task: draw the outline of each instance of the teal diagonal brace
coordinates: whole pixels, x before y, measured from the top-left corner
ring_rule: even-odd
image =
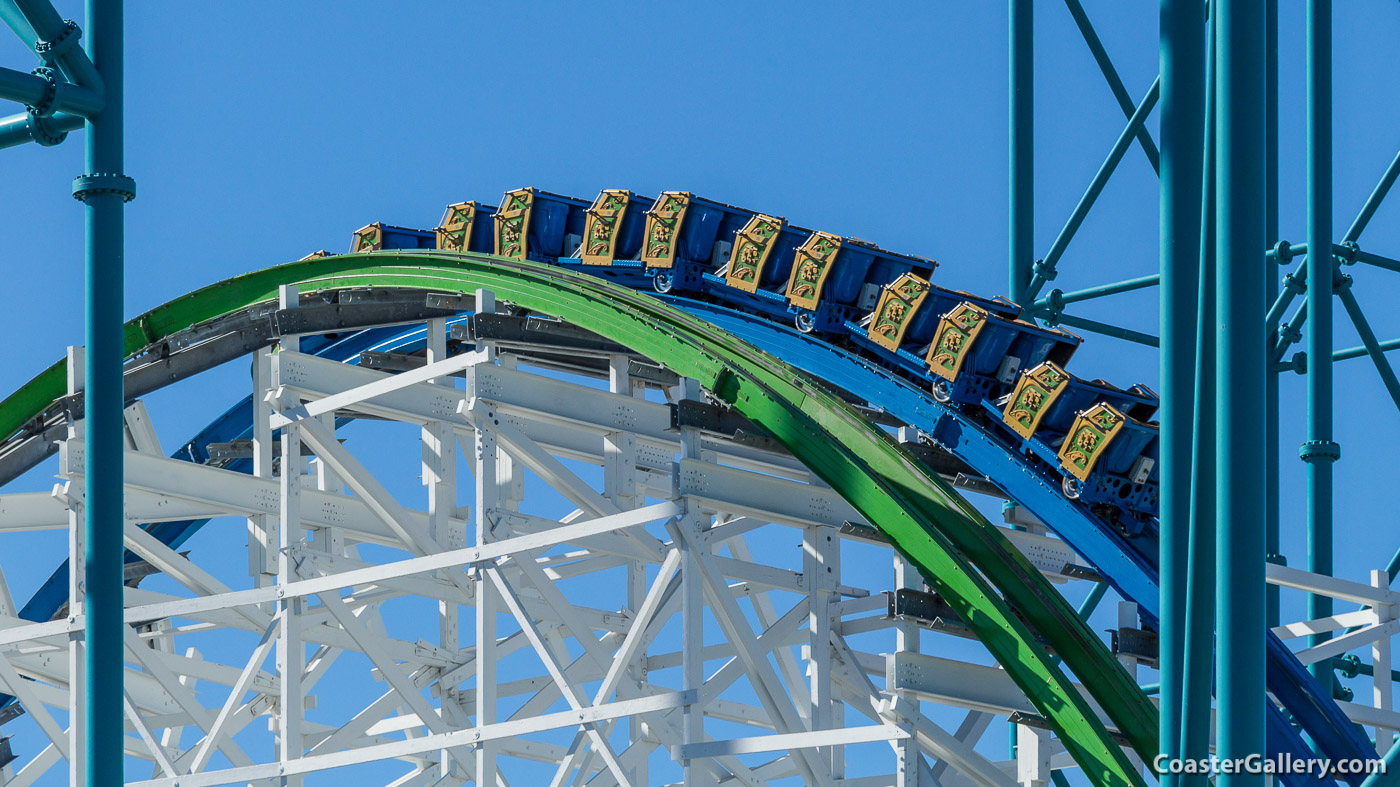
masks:
[[[1065,0],[1067,7],[1126,118],[1131,118],[1135,110],[1135,106],[1111,60],[1079,0]],[[1136,136],[1139,144],[1154,170],[1160,176],[1159,152],[1148,129],[1144,128],[1140,128]]]
[[[1362,209],[1343,238],[1343,242],[1355,242],[1366,227],[1400,174],[1400,153],[1397,153],[1376,187],[1368,198]]]
[[[1350,280],[1346,279],[1344,284],[1337,288],[1337,293],[1354,325],[1383,382],[1396,406],[1400,410],[1400,380],[1386,358],[1373,331],[1365,317],[1350,287]]]
[[[1047,279],[1041,270],[1052,271],[1120,162],[1128,147],[1156,104],[1160,88],[1160,76],[1153,83],[1120,135],[1058,236],[1033,277],[1025,299],[1027,303],[1034,301]]]

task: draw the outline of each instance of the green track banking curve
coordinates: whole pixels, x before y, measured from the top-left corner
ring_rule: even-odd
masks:
[[[469,294],[480,288],[494,291],[499,300],[562,319],[623,344],[700,384],[768,432],[873,523],[960,615],[1052,728],[1094,785],[1145,785],[1143,779],[1083,696],[1036,638],[1043,638],[1070,669],[1142,760],[1150,763],[1157,753],[1157,709],[1069,604],[990,522],[876,425],[806,375],[744,341],[646,295],[559,268],[478,254],[390,251],[310,259],[248,273],[185,295],[126,323],[124,340],[127,357],[183,329],[275,298],[280,284],[297,284],[302,294],[353,287],[410,288]],[[61,360],[0,403],[0,435],[9,436],[65,393],[65,365]]]

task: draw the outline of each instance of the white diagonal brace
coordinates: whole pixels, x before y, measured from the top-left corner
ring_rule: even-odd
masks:
[[[381,642],[335,593],[328,592],[317,595],[320,601],[378,669],[389,684],[432,733],[443,733],[448,731],[448,726],[435,709],[431,707],[411,678],[406,674],[383,647]],[[471,762],[470,751],[461,750],[453,753],[463,762]]]
[[[384,377],[369,383],[316,400],[307,404],[286,409],[272,415],[270,423],[275,430],[293,422],[304,421],[390,393],[422,383],[427,383],[438,377],[444,377],[486,360],[486,354],[478,352],[468,352],[410,370]]]
[[[514,590],[498,568],[488,567],[483,570],[499,591],[504,602],[530,641],[547,670],[558,686],[565,699],[576,712],[587,708],[572,681],[568,679],[553,653],[546,644],[534,621],[524,610]],[[588,724],[587,729],[598,751],[620,784],[629,787],[630,782],[617,759],[610,743],[600,735],[595,726]]]
[[[321,459],[327,462],[366,505],[400,537],[410,552],[417,557],[438,551],[426,528],[406,515],[406,511],[364,466],[351,455],[325,426],[316,420],[304,420],[299,423],[303,439]]]
[[[129,520],[124,526],[123,536],[126,546],[153,566],[195,592],[208,597],[231,592],[231,588]],[[259,609],[251,607],[239,607],[238,612],[258,627],[267,627],[271,618]]]
[[[1390,637],[1400,630],[1400,621],[1393,620],[1344,634],[1321,644],[1300,651],[1295,654],[1303,665],[1312,664],[1370,643],[1383,637]]]
[[[16,697],[21,705],[33,718],[64,759],[69,759],[69,743],[68,736],[64,728],[60,727],[42,703],[4,655],[0,654],[0,680],[12,696]]]
[[[763,656],[779,648],[792,644],[799,625],[810,613],[809,599],[804,598],[800,600],[759,635],[755,638],[756,652]],[[699,693],[702,704],[714,700],[745,673],[744,660],[735,656],[707,678]]]
[[[491,426],[498,440],[513,458],[521,462],[577,506],[596,517],[607,516],[620,513],[621,509],[612,501],[598,492],[522,432],[503,419],[493,419]],[[665,550],[664,544],[648,534],[625,531],[626,537],[638,545],[649,560],[659,563]],[[477,398],[463,404],[463,413],[475,421],[484,418],[493,405]]]
[[[673,549],[667,555],[656,577],[637,611],[631,627],[614,657],[602,682],[595,694],[593,704],[599,705],[605,702],[617,688],[626,670],[645,640],[649,624],[660,607],[665,591],[679,566],[681,557],[679,550]],[[550,786],[561,785],[574,765],[576,759],[584,750],[584,736],[577,732],[567,754],[561,760]]]
[[[784,702],[779,702],[774,690],[782,685],[771,663],[755,646],[756,637],[730,591],[727,583],[714,564],[713,555],[700,542],[699,536],[683,527],[672,528],[672,533],[692,544],[697,566],[700,570],[713,613],[746,669],[752,686],[779,733],[788,733],[800,730],[802,726],[799,715],[786,694],[782,695]],[[831,784],[831,775],[807,750],[794,751],[794,762],[807,782],[823,785]]]
[[[838,635],[833,637],[833,645],[840,656],[841,666],[837,677],[855,697],[849,702],[857,708],[862,700],[870,711],[888,721],[912,723],[915,734],[920,743],[942,762],[948,762],[978,785],[985,787],[1007,787],[1014,784],[1014,780],[967,744],[948,733],[916,710],[912,714],[906,709],[914,703],[901,703],[897,706],[878,690],[864,671],[859,668],[859,660],[844,638]],[[906,713],[913,718],[903,718]]]
[[[227,732],[227,723],[232,714],[239,706],[244,695],[249,689],[254,678],[265,661],[277,638],[277,621],[270,621],[261,638],[231,689],[215,720],[212,728],[201,743],[190,766],[191,772],[198,772],[206,765],[214,747]],[[302,701],[299,697],[294,698],[282,697],[283,704]]]
[[[124,626],[123,631],[126,648],[141,665],[207,736],[213,727],[209,716],[208,709],[201,705],[193,692],[138,635],[133,628]],[[237,766],[251,765],[252,761],[231,738],[225,737],[217,742],[218,748]]]
[[[177,772],[164,747],[160,742],[156,740],[152,732],[132,700],[130,693],[123,691],[123,702],[125,714],[135,728],[139,736],[150,751],[158,766],[167,776],[176,776]]]
[[[339,751],[347,747],[354,741],[364,735],[366,731],[391,711],[407,704],[396,689],[391,689],[372,702],[347,722],[328,736],[313,746],[308,752],[308,756]],[[430,682],[436,668],[423,667],[408,676],[408,680],[416,687]]]

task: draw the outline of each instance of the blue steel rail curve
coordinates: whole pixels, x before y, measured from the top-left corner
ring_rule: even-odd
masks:
[[[355,232],[350,252],[429,249],[490,254],[586,273],[653,295],[788,362],[917,431],[920,441],[948,451],[1063,538],[1123,597],[1139,604],[1143,629],[1155,630],[1159,608],[1157,556],[1158,527],[1156,395],[1144,386],[1120,388],[1103,381],[1078,379],[1067,367],[1080,337],[1033,321],[1013,302],[950,290],[934,282],[937,262],[887,251],[861,240],[798,228],[783,219],[671,191],[654,200],[623,191],[605,190],[591,203],[529,188],[508,192],[499,208],[472,202],[453,204],[433,231],[372,224]],[[1311,757],[1300,730],[1333,759],[1374,757],[1374,748],[1277,637],[1269,637],[1267,687],[1287,712],[1269,704],[1270,753]],[[365,350],[406,353],[423,347],[422,328],[351,328],[304,339],[303,351],[354,364]],[[208,445],[248,436],[251,420],[251,402],[245,398],[174,454],[181,460],[211,462]],[[53,424],[38,420],[13,433],[0,447],[0,484],[37,461],[42,453],[17,450]],[[24,606],[21,617],[41,622],[62,613],[67,594],[66,564]],[[149,525],[147,530],[171,547],[181,545],[205,523],[196,520]],[[1322,784],[1315,776],[1285,776],[1288,784]],[[217,460],[230,469],[247,471],[247,459]],[[467,330],[468,313],[454,317]]]

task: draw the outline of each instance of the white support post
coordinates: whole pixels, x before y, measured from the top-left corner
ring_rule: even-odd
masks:
[[[267,399],[273,388],[272,348],[261,348],[253,354],[252,431],[253,476],[268,479],[273,478],[273,441],[270,420],[273,410]],[[247,519],[248,534],[249,573],[256,587],[267,587],[275,582],[277,568],[275,544],[276,520],[273,515],[255,514]]]
[[[1118,630],[1136,628],[1139,624],[1138,604],[1130,601],[1119,601],[1117,608],[1117,626]],[[1131,656],[1120,655],[1119,660],[1135,682],[1138,677],[1138,661]]]
[[[1024,725],[1017,725],[1017,783],[1023,787],[1044,787],[1050,781],[1052,748],[1048,731]]]
[[[477,289],[475,293],[475,310],[477,314],[491,314],[496,312],[496,301],[494,291],[487,289]],[[477,350],[486,354],[486,363],[493,363],[497,361],[498,352],[493,342],[478,342]],[[481,783],[480,777],[477,783]]]
[[[279,760],[285,762],[300,758],[304,753],[303,730],[303,695],[304,645],[301,619],[305,602],[300,596],[281,600],[278,605],[278,636],[276,646],[276,666],[280,696],[277,747]],[[282,427],[279,489],[280,505],[276,559],[277,583],[285,585],[298,579],[289,549],[302,540],[301,501],[303,462],[301,455],[301,425],[293,423]],[[285,309],[298,306],[298,289],[291,284],[279,287],[279,307]],[[297,336],[283,336],[281,340],[281,350],[294,352],[300,350]],[[303,781],[299,774],[279,778],[281,787],[300,787]]]
[[[916,737],[892,741],[896,756],[896,787],[928,787],[921,784],[922,757]],[[897,553],[893,557],[895,588],[923,590],[923,580],[914,567]],[[907,621],[901,621],[896,624],[896,652],[918,652],[920,632],[917,624]],[[912,721],[919,713],[918,700],[900,693],[894,697],[893,710],[896,719],[901,723]]]
[[[332,556],[346,556],[346,546],[344,528],[333,525],[323,525],[312,529],[312,542],[316,548]],[[337,495],[344,494],[343,483],[334,469],[320,457],[312,459],[317,491]],[[336,427],[336,417],[334,413],[327,413],[319,417],[320,422],[334,435]]]
[[[430,538],[444,551],[466,547],[464,527],[453,525],[457,507],[456,439],[453,425],[445,421],[434,421],[423,425],[421,432],[422,454],[422,480],[428,491],[427,506]],[[445,601],[439,601],[439,643],[443,648],[456,649],[460,646],[458,606]],[[427,321],[427,364],[447,359],[447,330],[445,317]],[[450,388],[454,388],[453,377],[441,377],[430,382]]]
[[[475,662],[476,713],[475,723],[477,730],[497,722],[496,625],[501,603],[499,593],[482,568],[476,567],[472,571],[476,599],[475,626],[476,655]],[[498,448],[495,435],[481,422],[475,430],[473,457],[475,473],[475,546],[481,548],[495,540],[491,518],[497,506]],[[475,751],[475,782],[479,785],[494,785],[497,777],[497,758],[498,744],[492,741],[482,741]],[[483,291],[478,291],[478,308],[483,302]]]
[[[832,595],[835,566],[833,555],[839,553],[839,544],[834,543],[836,537],[832,528],[816,525],[809,525],[803,528],[803,573],[807,584],[809,603],[808,622],[809,644],[809,730],[816,731],[834,729],[834,712],[832,690],[832,658],[831,637]],[[816,749],[815,756],[835,769],[833,755],[840,747]]]
[[[299,758],[303,754],[302,723],[302,679],[304,667],[304,647],[301,616],[304,610],[304,599],[295,597],[281,600],[278,605],[278,638],[276,648],[276,663],[280,695],[280,721],[277,738],[279,759],[285,761]],[[301,517],[300,513],[302,468],[300,426],[292,423],[282,429],[281,443],[282,447],[280,482],[280,522],[277,559],[279,584],[286,584],[296,580],[295,566],[288,550],[301,540]],[[281,779],[281,785],[292,787],[302,784],[299,775]]]
[[[67,490],[68,512],[69,579],[68,583],[69,599],[68,615],[70,621],[85,620],[85,589],[84,488],[86,477],[82,463],[69,455],[69,443],[65,441],[60,447],[60,474],[83,474],[82,479],[69,481]],[[68,746],[69,784],[81,785],[86,777],[84,754],[86,749],[83,731],[86,725],[82,721],[85,717],[85,646],[84,631],[78,630],[69,635],[67,648],[68,670],[70,676]],[[67,392],[70,396],[81,392],[84,387],[85,352],[84,347],[70,346],[67,350]],[[68,440],[83,440],[85,431],[84,422],[70,420],[67,427]]]
[[[1386,712],[1392,710],[1392,658],[1391,637],[1385,636],[1373,641],[1371,649],[1373,672],[1373,700],[1376,708]],[[1375,731],[1377,750],[1383,753],[1389,751],[1393,744],[1395,735],[1394,731],[1376,726]],[[1396,608],[1391,605],[1378,605],[1374,607],[1378,625],[1394,620],[1396,615]],[[1390,583],[1388,574],[1384,569],[1371,571],[1371,583],[1374,587],[1388,589]]]
[[[629,432],[610,432],[604,435],[604,493],[622,510],[634,509],[638,502],[638,489],[636,477],[637,443],[635,435]],[[627,580],[626,601],[627,609],[635,616],[647,595],[646,561],[630,560],[627,564]],[[625,355],[611,355],[609,359],[609,390],[613,393],[628,396],[636,396],[629,373],[630,358]],[[628,665],[628,676],[639,685],[646,685],[646,647],[644,642]],[[633,783],[640,785],[650,784],[647,757],[640,757],[630,770],[629,775]],[[629,743],[635,746],[643,737],[644,726],[641,718],[633,717],[628,719]]]
[[[422,481],[428,489],[427,507],[430,537],[442,552],[466,547],[465,527],[452,523],[457,507],[457,443],[453,424],[443,421],[425,423],[421,430],[422,458]],[[439,646],[453,652],[461,646],[459,604],[441,598],[438,602]],[[430,365],[447,359],[447,322],[445,318],[434,318],[426,322],[426,363]],[[444,749],[439,755],[438,778],[448,778],[460,765]],[[446,376],[430,380],[433,384],[455,389],[454,377]],[[451,706],[452,697],[444,693],[443,708]],[[456,686],[442,686],[445,692],[454,692]]]
[[[704,629],[703,624],[704,605],[703,578],[696,552],[704,542],[698,535],[700,514],[688,512],[690,505],[686,503],[687,513],[679,517],[674,526],[677,531],[688,528],[698,536],[694,538],[674,537],[681,554],[682,690],[699,692],[704,683],[703,656]],[[682,714],[682,746],[705,741],[703,706],[698,704],[684,707]],[[682,761],[684,787],[698,787],[709,784],[711,776],[703,761],[691,760]],[[680,459],[699,459],[701,455],[701,435],[694,427],[682,427],[680,431]],[[687,378],[681,381],[678,399],[700,399],[700,389],[697,381]]]
[[[689,528],[697,533],[697,538],[680,538],[676,540],[681,553],[682,675],[682,690],[699,692],[704,684],[703,655],[703,578],[696,552],[704,541],[698,537],[700,515],[688,513],[677,520],[676,529]],[[682,718],[682,746],[706,741],[704,727],[704,707],[698,704],[684,708]],[[682,762],[684,787],[698,787],[709,784],[711,778],[707,768],[702,761],[689,759]]]

